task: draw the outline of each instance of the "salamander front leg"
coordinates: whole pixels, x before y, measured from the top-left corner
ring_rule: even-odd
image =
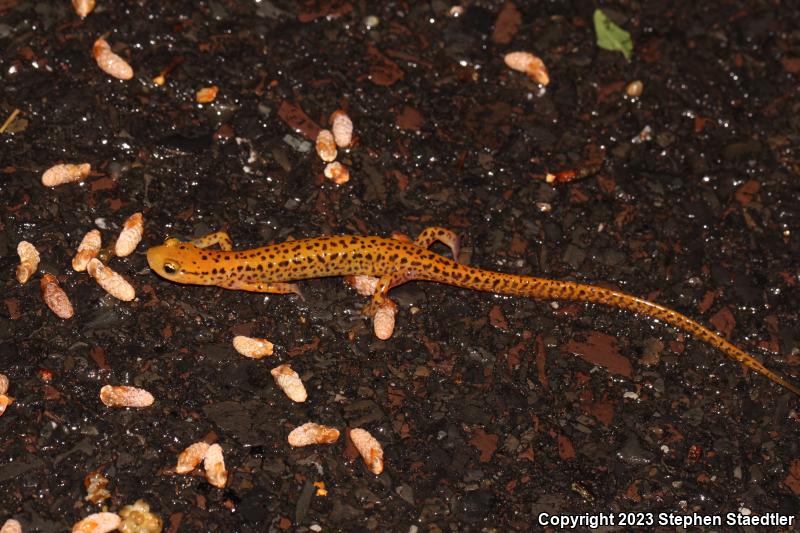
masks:
[[[222,251],[231,251],[233,247],[231,238],[229,236],[226,231],[218,231],[191,240],[190,243],[198,248],[206,248],[217,244]]]

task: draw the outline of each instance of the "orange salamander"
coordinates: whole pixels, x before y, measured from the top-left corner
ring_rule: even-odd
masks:
[[[217,286],[228,289],[281,294],[300,293],[293,281],[320,277],[365,275],[378,278],[377,287],[364,313],[372,317],[381,306],[393,305],[387,294],[391,288],[412,280],[432,281],[480,291],[533,298],[597,303],[630,311],[663,321],[718,349],[726,355],[800,396],[800,389],[779,374],[768,369],[752,356],[704,326],[682,314],[655,303],[624,293],[588,284],[495,272],[468,266],[427,250],[431,244],[438,241],[450,247],[454,256],[458,258],[459,240],[456,234],[444,228],[431,227],[426,229],[412,242],[407,239],[370,236],[330,236],[291,241],[247,250],[232,251],[232,242],[226,232],[217,232],[185,243],[171,237],[163,245],[150,248],[147,252],[147,259],[151,269],[164,278],[178,283]],[[221,250],[208,249],[216,244]]]

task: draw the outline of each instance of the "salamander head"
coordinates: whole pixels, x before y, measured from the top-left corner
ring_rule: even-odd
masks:
[[[153,247],[147,250],[147,260],[151,269],[163,278],[182,284],[205,284],[202,269],[196,267],[197,259],[200,255],[200,249],[192,244],[182,242],[177,239],[170,238],[162,245]]]

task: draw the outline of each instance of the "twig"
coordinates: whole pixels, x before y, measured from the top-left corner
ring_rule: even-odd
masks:
[[[0,134],[4,133],[9,126],[13,123],[17,116],[20,112],[21,109],[15,108],[10,115],[5,121],[1,127],[0,125]]]

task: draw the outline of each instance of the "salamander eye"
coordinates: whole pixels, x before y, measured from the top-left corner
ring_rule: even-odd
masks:
[[[166,262],[163,266],[163,269],[166,274],[173,275],[177,273],[178,271],[178,266],[174,263],[170,262]]]

